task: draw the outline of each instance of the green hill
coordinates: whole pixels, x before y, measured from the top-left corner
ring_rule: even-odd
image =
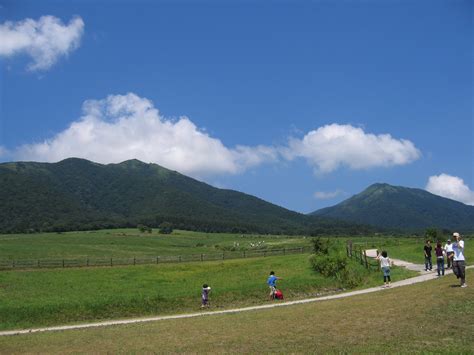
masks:
[[[118,164],[102,165],[81,159],[72,158],[56,163],[17,162],[0,164],[0,216],[0,232],[51,231],[60,231],[123,227],[134,227],[138,224],[145,224],[154,227],[165,221],[170,222],[177,228],[204,231],[274,233],[292,234],[309,233],[313,234],[328,233],[365,233],[369,228],[347,223],[342,223],[323,217],[311,217],[285,209],[250,195],[235,191],[216,188],[155,164],[146,164],[137,160],[131,160]]]
[[[449,199],[438,196],[421,189],[393,186],[386,184],[374,184],[362,192],[334,206],[321,209],[310,214],[316,216],[337,218],[351,222],[368,224],[383,228],[410,230],[419,230],[430,227],[436,227],[444,229],[458,229],[462,231],[474,231],[474,207]]]

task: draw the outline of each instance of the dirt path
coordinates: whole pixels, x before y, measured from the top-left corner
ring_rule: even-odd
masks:
[[[364,294],[376,292],[382,292],[388,289],[379,286],[375,287],[332,295],[314,298],[255,306],[217,311],[209,311],[183,314],[166,316],[162,316],[117,320],[80,324],[29,329],[21,330],[1,331],[0,336],[27,334],[41,332],[68,330],[107,326],[140,323],[173,319],[190,318],[204,316],[209,316],[232,313],[252,311],[280,307],[338,299]],[[411,270],[420,272],[419,276],[391,283],[391,288],[406,286],[438,278],[436,272],[424,272],[424,265],[415,264],[396,259],[392,259],[395,265],[405,267]],[[367,250],[367,256],[376,257],[376,249]],[[446,271],[447,276],[452,273],[451,269]],[[468,269],[474,268],[472,264]]]
[[[420,264],[416,264],[409,262],[403,260],[390,258],[396,266],[399,266],[404,267],[410,270],[425,274],[433,273],[433,271],[425,271],[425,269],[424,265]],[[366,252],[367,256],[374,258],[377,256],[377,249],[367,249]],[[451,269],[450,271],[446,270],[445,275],[446,273],[447,272],[452,273]]]

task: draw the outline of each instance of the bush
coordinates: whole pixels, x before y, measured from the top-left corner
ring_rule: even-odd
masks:
[[[354,288],[361,284],[363,280],[362,276],[356,266],[352,265],[349,259],[345,255],[333,250],[325,254],[320,253],[318,254],[314,254],[309,257],[309,261],[313,269],[326,277],[331,277],[340,281],[343,286],[350,288]]]
[[[173,227],[171,223],[167,222],[162,222],[159,226],[159,233],[162,234],[171,234],[173,231]]]
[[[313,253],[318,254],[325,254],[325,255],[329,254],[329,251],[331,244],[329,239],[323,240],[319,237],[315,238],[311,238],[311,242],[313,250]]]
[[[140,225],[137,225],[137,227],[141,233],[148,232],[148,233],[152,233],[152,228],[148,226],[142,224],[138,224]]]
[[[328,255],[314,254],[310,256],[310,262],[314,270],[318,272],[327,277],[335,277],[345,269],[347,264],[347,258],[344,256],[336,254],[337,255]]]

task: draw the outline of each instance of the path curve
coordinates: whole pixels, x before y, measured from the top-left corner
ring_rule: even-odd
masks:
[[[404,267],[410,270],[425,274],[428,273],[432,273],[432,271],[425,271],[425,269],[424,265],[419,264],[415,264],[410,262],[398,259],[390,258],[394,264],[394,265]],[[375,258],[377,255],[377,249],[367,249],[366,251],[366,255],[370,257]],[[446,270],[445,272],[445,273],[449,270]]]
[[[6,331],[1,331],[0,336],[27,334],[51,331],[58,331],[79,329],[117,325],[142,323],[174,319],[190,318],[251,311],[309,303],[345,298],[358,295],[383,291],[387,289],[378,286],[371,288],[346,292],[338,294],[320,297],[292,301],[240,308],[222,310],[220,311],[211,311],[191,313],[175,315],[117,320],[80,324],[48,327]],[[411,270],[418,271],[421,275],[411,278],[391,283],[391,288],[406,286],[438,278],[436,272],[424,272],[424,265],[415,264],[397,259],[392,259],[395,265],[405,267]],[[368,256],[372,257],[376,257],[376,249],[371,249],[366,251]],[[453,272],[450,269],[445,272],[447,276]],[[465,268],[474,268],[474,264]]]

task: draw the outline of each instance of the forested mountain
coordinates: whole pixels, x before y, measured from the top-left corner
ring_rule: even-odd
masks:
[[[409,230],[419,230],[431,227],[464,231],[474,231],[474,206],[469,206],[459,202],[432,194],[421,189],[393,186],[386,184],[374,184],[362,192],[334,206],[315,211],[310,215],[338,218],[348,222],[363,223],[385,228]]]
[[[103,165],[81,159],[72,158],[56,163],[19,162],[0,164],[0,232],[57,231],[123,227],[134,227],[141,223],[155,228],[162,222],[170,222],[177,228],[205,231],[222,231],[297,234],[346,233],[367,233],[371,228],[337,221],[324,217],[313,217],[290,211],[250,195],[235,191],[216,188],[155,164],[146,164],[137,160],[131,160],[118,164]]]

